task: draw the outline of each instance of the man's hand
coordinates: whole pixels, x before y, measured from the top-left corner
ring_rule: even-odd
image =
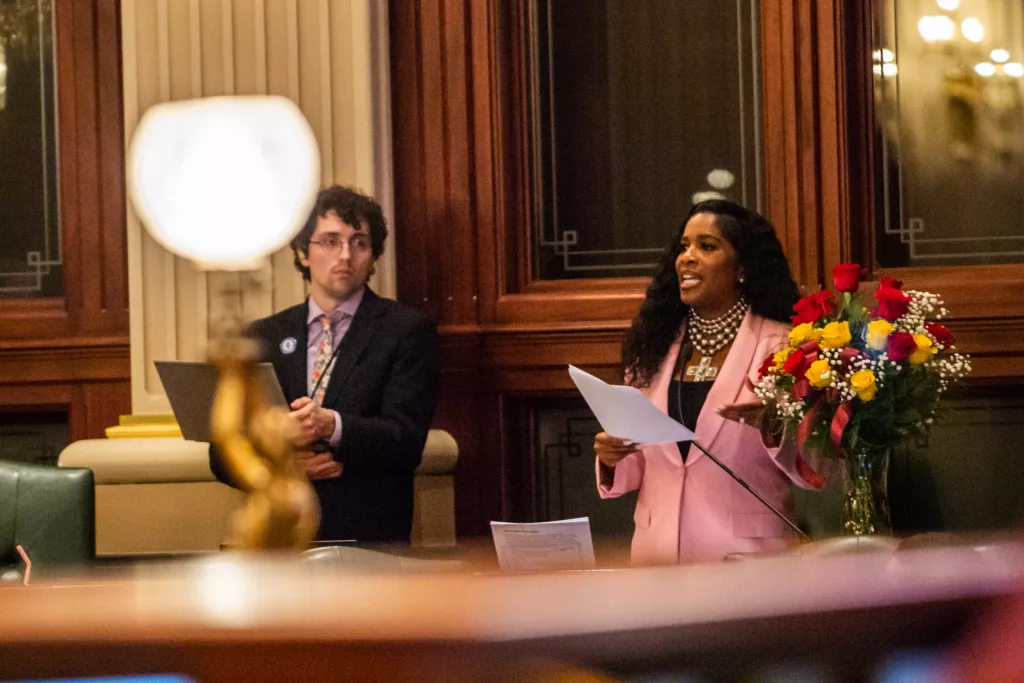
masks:
[[[310,480],[314,480],[334,478],[341,475],[343,468],[341,464],[332,459],[332,454],[328,452],[323,453],[306,450],[297,452],[296,456],[299,463]]]
[[[301,397],[289,404],[292,411],[290,415],[297,425],[297,434],[293,445],[299,448],[305,448],[320,440],[329,440],[335,430],[335,421],[333,411],[323,408],[309,397]]]

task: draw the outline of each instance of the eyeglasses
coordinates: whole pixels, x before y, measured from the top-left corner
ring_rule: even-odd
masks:
[[[345,240],[341,235],[332,233],[325,235],[319,240],[310,240],[310,244],[314,244],[319,245],[321,249],[328,254],[333,254],[337,253],[345,242]],[[364,234],[353,234],[348,241],[350,251],[359,251],[368,250],[370,247],[369,237]]]

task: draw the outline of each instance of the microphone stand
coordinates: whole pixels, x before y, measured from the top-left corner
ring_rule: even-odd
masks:
[[[694,439],[689,441],[708,457],[736,482],[755,497],[793,530],[805,541],[811,540],[798,526],[758,493],[734,472]],[[678,361],[683,369],[692,356],[693,346],[687,334],[682,341]],[[684,379],[680,376],[676,399],[679,406],[680,414],[682,413],[681,400],[681,384]]]
[[[690,443],[695,446],[716,464],[727,474],[762,503],[791,528],[805,541],[810,541],[810,538],[793,522],[768,501],[758,493],[741,478],[700,444],[700,443],[693,439]]]

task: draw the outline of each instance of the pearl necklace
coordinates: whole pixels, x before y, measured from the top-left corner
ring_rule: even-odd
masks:
[[[709,320],[701,317],[691,308],[689,317],[688,334],[696,350],[700,352],[703,357],[710,358],[733,341],[747,310],[747,304],[742,295],[735,304],[724,314],[717,318]]]

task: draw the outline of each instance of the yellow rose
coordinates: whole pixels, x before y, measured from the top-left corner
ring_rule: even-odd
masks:
[[[806,373],[806,378],[813,387],[820,388],[824,388],[830,386],[833,376],[831,368],[827,360],[821,359],[813,362],[810,366]]]
[[[886,349],[889,335],[891,334],[894,328],[887,320],[880,319],[872,321],[868,324],[866,341],[868,346],[873,350],[882,351]]]
[[[787,347],[774,354],[773,359],[773,364],[772,369],[776,371],[781,371],[789,355],[793,353],[794,349],[790,347]]]
[[[851,340],[851,335],[849,327],[849,322],[833,322],[828,324],[822,329],[821,334],[820,344],[822,348],[833,349],[843,348],[849,344]]]
[[[789,339],[792,346],[799,346],[809,341],[813,340],[817,341],[820,337],[821,331],[815,328],[812,323],[803,323],[793,328],[789,334]]]
[[[932,355],[936,354],[938,349],[934,345],[932,339],[926,335],[920,334],[914,334],[913,338],[918,348],[911,353],[908,360],[912,364],[924,364]]]
[[[854,373],[850,378],[850,384],[853,389],[861,400],[866,402],[872,400],[877,392],[876,379],[874,373],[868,369],[863,369]]]

